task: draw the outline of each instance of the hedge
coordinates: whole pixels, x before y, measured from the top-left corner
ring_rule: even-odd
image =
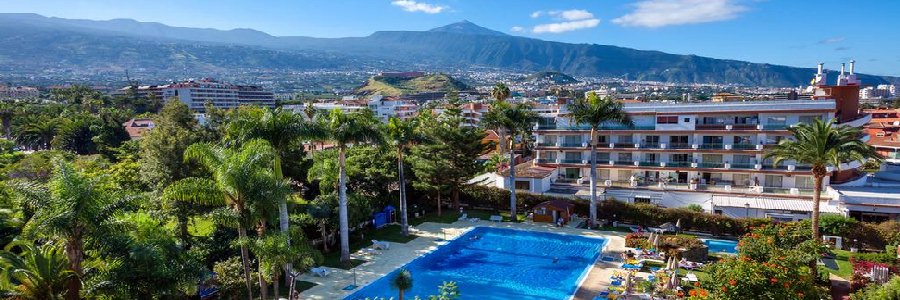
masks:
[[[750,226],[759,226],[770,222],[766,219],[736,219],[724,216],[695,211],[685,208],[662,208],[647,204],[632,204],[610,200],[598,202],[598,218],[649,227],[655,227],[667,222],[676,223],[680,218],[682,230],[706,232],[716,235],[726,234],[738,236],[744,234]],[[473,185],[463,189],[460,195],[462,202],[476,208],[487,208],[497,210],[509,209],[509,191],[497,188]],[[572,202],[575,206],[575,212],[584,216],[588,215],[589,203],[585,200],[575,200],[571,198],[550,196],[527,193],[517,193],[517,206],[522,212],[526,212],[532,207],[545,201],[558,199]]]

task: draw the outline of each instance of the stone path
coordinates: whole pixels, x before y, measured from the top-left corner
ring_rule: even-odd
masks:
[[[520,223],[478,221],[480,222],[460,221],[450,224],[426,222],[412,229],[412,233],[420,237],[406,243],[390,243],[390,250],[383,250],[376,254],[365,253],[362,251],[351,254],[352,258],[368,261],[352,270],[332,269],[333,273],[323,279],[309,274],[300,275],[296,280],[313,282],[318,285],[301,293],[301,299],[341,299],[355,291],[345,291],[341,289],[353,283],[355,274],[357,286],[362,287],[378,279],[418,257],[432,251],[445,242],[438,242],[437,238],[452,240],[475,226],[521,229],[588,236],[598,236],[607,238],[608,242],[604,250],[604,255],[618,257],[624,250],[624,233],[616,232],[605,232],[552,226],[551,224],[526,222]],[[609,284],[608,280],[617,264],[598,260],[579,288],[574,299],[592,299],[591,295],[595,295],[606,288]]]

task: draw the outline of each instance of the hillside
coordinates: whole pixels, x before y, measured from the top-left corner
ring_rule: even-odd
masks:
[[[221,30],[173,27],[160,24],[121,19],[102,21],[60,19],[31,14],[0,14],[0,70],[31,75],[44,74],[48,68],[84,70],[118,70],[126,68],[145,68],[151,71],[173,71],[189,69],[198,73],[240,74],[241,69],[265,68],[286,71],[320,69],[360,70],[401,69],[447,70],[471,67],[486,67],[525,72],[552,70],[571,75],[687,83],[722,83],[767,86],[795,86],[807,83],[815,72],[814,68],[801,68],[633,49],[607,45],[561,43],[508,35],[464,21],[426,31],[379,31],[365,37],[319,38],[296,36],[273,36],[249,29]],[[899,77],[858,74],[865,85],[900,83]]]
[[[429,92],[462,91],[469,89],[466,85],[450,76],[440,73],[435,73],[422,76],[409,78],[403,77],[396,77],[374,76],[368,79],[367,82],[355,90],[355,93],[363,95],[371,95],[378,94],[386,96],[391,96],[408,95]]]
[[[521,82],[535,82],[548,81],[558,85],[562,85],[576,83],[578,82],[578,80],[566,74],[559,72],[545,71],[541,71],[543,72],[538,72],[525,77],[519,80]]]

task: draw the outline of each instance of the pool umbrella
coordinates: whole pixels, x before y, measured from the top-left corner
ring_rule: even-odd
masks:
[[[648,237],[648,244],[651,244],[652,245],[654,238],[655,234],[651,232],[649,236]]]
[[[661,238],[658,234],[654,239],[652,245],[653,243],[653,248],[657,250],[657,251],[659,250],[659,246]]]
[[[625,280],[624,289],[626,293],[630,293],[632,286],[633,280],[633,276],[632,272],[629,272]]]
[[[676,231],[681,231],[681,219],[678,219],[675,225],[676,229]]]

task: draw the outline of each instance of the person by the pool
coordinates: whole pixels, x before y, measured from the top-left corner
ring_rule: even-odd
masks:
[[[553,260],[553,262],[554,264],[558,262],[559,260],[559,258],[558,257],[554,257]]]

